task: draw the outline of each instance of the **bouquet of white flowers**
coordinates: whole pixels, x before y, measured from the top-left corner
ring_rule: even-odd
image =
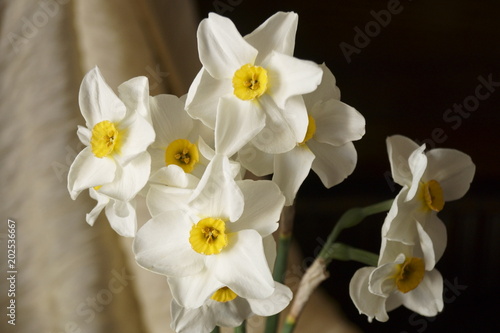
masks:
[[[202,67],[185,96],[161,95],[149,96],[148,79],[139,76],[121,84],[116,95],[95,67],[84,77],[80,90],[79,105],[87,126],[79,126],[77,133],[85,147],[75,159],[68,174],[68,189],[73,200],[86,188],[98,204],[85,218],[91,226],[103,209],[112,228],[123,237],[135,237],[133,249],[137,263],[148,270],[166,276],[172,295],[172,328],[177,332],[218,332],[218,326],[236,327],[234,331],[245,332],[245,319],[253,315],[270,316],[265,332],[277,332],[276,316],[294,299],[282,332],[291,332],[309,295],[327,276],[327,265],[332,259],[355,260],[370,265],[355,272],[349,287],[354,305],[371,320],[388,321],[387,311],[402,305],[424,316],[434,316],[443,309],[443,280],[435,265],[446,248],[446,229],[437,215],[447,201],[458,199],[467,192],[476,168],[467,154],[451,149],[426,150],[406,137],[396,135],[386,139],[393,180],[403,187],[396,198],[366,207],[350,209],[338,221],[319,255],[304,276],[295,297],[283,282],[291,228],[282,216],[287,207],[293,206],[296,194],[311,168],[327,188],[337,185],[353,172],[358,158],[353,143],[365,134],[365,118],[354,108],[340,101],[340,93],[333,74],[325,65],[295,58],[293,54],[298,14],[278,12],[244,38],[229,19],[211,13],[198,27],[198,49]],[[379,256],[335,241],[342,230],[356,225],[369,215],[388,211],[381,231],[382,245]],[[146,200],[151,218],[138,231],[135,207],[137,199]]]

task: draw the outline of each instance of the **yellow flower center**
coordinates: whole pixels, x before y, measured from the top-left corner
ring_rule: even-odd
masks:
[[[424,200],[428,208],[434,211],[438,212],[442,210],[444,206],[444,202],[443,193],[442,189],[439,183],[435,180],[431,180],[423,184],[423,190]]]
[[[204,218],[194,225],[193,226],[190,232],[190,236],[189,241],[193,250],[201,254],[208,255],[217,254],[221,252],[223,248],[228,245],[228,239],[225,230],[225,223],[223,220],[214,218]]]
[[[227,287],[223,287],[219,289],[211,296],[212,301],[213,300],[223,303],[234,300],[237,296],[237,294]]]
[[[260,96],[266,92],[268,84],[268,80],[267,71],[263,68],[259,66],[253,66],[249,64],[246,64],[236,71],[233,77],[232,82],[234,90],[235,95],[242,100],[252,100]]]
[[[165,161],[166,165],[174,164],[182,168],[184,172],[189,173],[193,170],[195,166],[199,161],[199,154],[197,146],[188,140],[184,139],[179,139],[170,143],[165,152]]]
[[[423,259],[414,257],[410,257],[405,260],[405,262],[399,265],[399,272],[395,275],[397,289],[403,293],[406,293],[416,288],[420,284],[424,277],[425,271],[425,265]]]
[[[100,185],[92,187],[94,188],[94,190],[98,191],[102,186],[103,185]]]
[[[113,123],[109,121],[105,120],[98,123],[93,127],[91,141],[90,140],[91,148],[93,153],[96,157],[101,158],[109,155],[115,151],[119,153],[121,146],[122,136]]]
[[[306,132],[304,139],[299,145],[303,145],[313,137],[316,131],[316,124],[314,118],[309,115],[308,116],[308,124]]]

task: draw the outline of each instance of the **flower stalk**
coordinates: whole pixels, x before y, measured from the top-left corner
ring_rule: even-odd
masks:
[[[316,288],[325,280],[330,276],[327,270],[328,265],[333,259],[346,260],[359,260],[372,263],[375,259],[375,255],[365,251],[347,246],[343,244],[335,242],[342,230],[358,225],[365,217],[390,210],[392,199],[365,207],[359,208],[353,208],[345,212],[338,221],[329,236],[321,251],[313,263],[307,270],[301,281],[297,292],[292,303],[291,309],[286,318],[284,325],[282,329],[282,333],[291,333],[295,328],[296,323],[305,305]]]

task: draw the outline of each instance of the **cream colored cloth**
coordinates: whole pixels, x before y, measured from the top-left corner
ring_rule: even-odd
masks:
[[[1,171],[1,264],[0,298],[2,310],[0,324],[0,332],[90,332],[150,333],[171,332],[169,322],[170,296],[165,278],[139,268],[133,258],[130,239],[118,237],[111,229],[103,216],[91,227],[85,223],[85,216],[96,203],[83,192],[75,202],[71,200],[66,187],[67,172],[77,153],[83,148],[76,137],[76,127],[84,123],[78,108],[78,88],[84,73],[97,65],[112,88],[133,77],[143,75],[149,78],[152,95],[168,92],[180,95],[186,93],[190,83],[200,67],[196,47],[196,27],[199,20],[192,2],[185,0],[72,0],[1,1],[0,81]],[[300,322],[298,332],[354,332],[349,324],[344,321],[331,301],[318,293],[313,298]],[[16,220],[16,326],[9,325],[4,314],[8,300],[5,272],[6,222],[8,218]],[[257,332],[263,320],[257,318],[249,320],[250,332]],[[147,220],[147,212],[143,206],[138,208],[140,224]],[[299,255],[293,256],[297,265]]]

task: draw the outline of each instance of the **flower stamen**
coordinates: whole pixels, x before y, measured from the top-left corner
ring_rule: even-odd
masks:
[[[107,156],[111,154],[115,151],[119,151],[121,144],[121,137],[120,133],[116,128],[115,124],[109,121],[105,120],[98,123],[93,127],[91,141],[90,140],[91,148],[93,153],[96,157],[101,158]]]
[[[214,218],[204,218],[194,225],[193,226],[190,232],[190,236],[189,241],[193,250],[201,254],[208,255],[217,254],[221,252],[223,248],[228,245],[228,240],[225,231],[225,223],[223,220]]]
[[[184,139],[177,139],[170,143],[165,152],[165,161],[166,165],[174,164],[182,168],[184,172],[189,173],[193,170],[195,166],[199,161],[199,154],[197,146],[188,140]]]
[[[435,180],[431,180],[423,184],[424,200],[428,208],[434,211],[438,212],[442,210],[444,206],[444,202],[443,193],[442,189],[438,181]]]
[[[420,284],[424,277],[425,271],[425,265],[423,259],[414,257],[411,257],[406,259],[403,263],[399,265],[399,271],[395,277],[397,289],[403,293],[406,293],[416,288]]]
[[[233,77],[232,81],[235,95],[242,100],[252,100],[260,96],[266,92],[268,85],[268,80],[267,71],[263,68],[259,66],[255,66],[248,64],[246,64],[236,71]]]
[[[211,299],[223,303],[234,300],[238,295],[228,287],[227,286],[219,289],[211,296]]]

